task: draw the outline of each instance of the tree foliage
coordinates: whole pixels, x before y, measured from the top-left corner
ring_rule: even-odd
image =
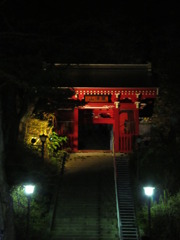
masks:
[[[48,139],[47,146],[48,151],[49,159],[52,163],[52,164],[56,164],[59,170],[62,168],[62,164],[64,164],[64,158],[67,154],[67,152],[63,149],[68,140],[67,136],[58,136],[58,134],[57,133],[53,131],[50,135]]]
[[[29,234],[29,239],[38,239],[40,235],[42,240],[48,239],[49,217],[49,204],[50,199],[43,194],[42,193],[41,186],[36,185],[34,194],[31,196],[30,207],[30,215],[29,224],[30,230],[28,234]],[[15,216],[16,236],[17,239],[25,240],[27,238],[26,233],[27,222],[28,200],[24,190],[24,186],[20,185],[15,185],[11,190],[11,195],[13,199],[13,207]]]
[[[180,167],[179,159],[180,157],[180,124],[180,99],[178,96],[178,84],[171,84],[169,78],[165,78],[163,77],[160,82],[160,91],[159,95],[156,100],[154,106],[152,121],[151,136],[151,140],[148,146],[144,145],[138,149],[135,153],[138,168],[139,172],[138,181],[144,182],[152,182],[155,184],[160,185],[163,190],[165,189],[172,193],[176,193],[179,189],[178,188],[180,181],[178,170]]]
[[[167,240],[178,240],[180,237],[180,192],[178,192],[178,193],[172,196],[165,197],[161,195],[161,196],[158,201],[159,202],[153,201],[155,202],[151,201],[151,226],[152,240],[158,240],[156,239]],[[148,235],[148,208],[147,204],[144,204],[142,208],[138,213],[138,218],[141,235]]]
[[[180,235],[179,228],[179,211],[180,207],[179,202],[179,192],[180,178],[179,174],[180,164],[179,160],[180,156],[180,100],[178,92],[179,84],[171,80],[171,75],[162,74],[164,75],[159,76],[160,90],[159,95],[155,102],[154,109],[154,113],[152,119],[152,124],[151,139],[148,145],[142,145],[136,152],[135,150],[133,168],[136,173],[134,178],[137,185],[135,189],[141,189],[146,184],[150,184],[154,186],[156,190],[155,191],[154,202],[151,209],[152,211],[152,239],[161,239],[166,240],[175,239],[179,239]],[[137,204],[139,224],[142,235],[147,235],[148,227],[147,204],[145,207],[141,195],[141,191],[137,191],[136,196],[138,197]],[[164,192],[169,194],[164,194]]]

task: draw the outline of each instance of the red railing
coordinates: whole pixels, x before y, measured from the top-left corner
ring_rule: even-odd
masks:
[[[132,151],[133,147],[133,143],[132,138],[133,140],[133,134],[121,134],[120,139],[120,152],[125,153],[133,152]]]

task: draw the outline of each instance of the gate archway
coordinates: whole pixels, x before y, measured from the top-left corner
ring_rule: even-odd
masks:
[[[88,109],[81,109],[79,110],[78,133],[78,149],[81,150],[107,150],[112,151],[113,147],[112,146],[112,141],[113,135],[112,137],[113,129],[113,125],[109,123],[110,122],[105,120],[106,116],[104,112],[99,109],[100,110]]]

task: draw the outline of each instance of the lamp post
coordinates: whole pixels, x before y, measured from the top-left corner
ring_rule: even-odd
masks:
[[[29,239],[29,233],[30,217],[30,210],[31,196],[34,192],[35,186],[33,185],[25,185],[24,187],[25,193],[27,196],[28,203],[27,210],[27,219],[26,234],[26,239]]]
[[[152,197],[154,193],[154,189],[156,188],[149,186],[148,187],[144,187],[144,192],[145,194],[148,198],[148,227],[149,239],[151,239],[151,197]]]
[[[39,136],[42,143],[42,159],[44,162],[44,145],[48,136],[46,136],[43,132],[43,134]]]

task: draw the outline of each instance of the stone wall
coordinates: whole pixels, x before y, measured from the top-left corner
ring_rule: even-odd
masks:
[[[19,140],[25,144],[26,146],[31,147],[37,152],[38,152],[40,156],[42,153],[42,143],[40,139],[40,135],[44,134],[49,137],[49,136],[52,132],[53,128],[53,123],[50,127],[49,124],[49,117],[48,117],[44,120],[39,119],[31,117],[28,117],[22,121],[19,128]],[[46,147],[47,140],[44,146],[44,157],[48,159],[48,155]]]
[[[40,143],[41,145],[40,137],[38,137],[42,134],[46,134],[45,135],[49,136],[49,135],[52,131],[52,127],[48,127],[48,120],[42,120],[30,118],[26,123],[25,130],[24,141],[28,144],[32,144],[32,139],[36,140],[35,141],[34,145]]]

